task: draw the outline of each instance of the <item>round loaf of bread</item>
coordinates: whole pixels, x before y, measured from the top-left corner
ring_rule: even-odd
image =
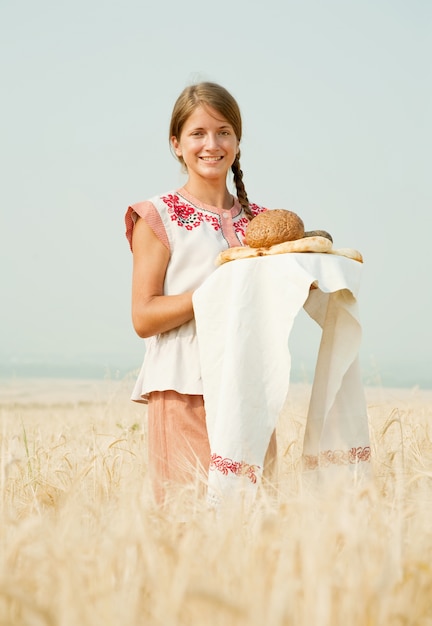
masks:
[[[332,242],[333,242],[333,238],[332,238],[331,234],[324,230],[311,230],[313,231],[308,231],[304,233],[304,237],[313,237],[317,236],[324,237],[328,239]]]
[[[261,213],[251,220],[246,229],[244,242],[249,246],[253,248],[265,247],[266,248],[283,242],[296,240],[304,237],[304,224],[300,217],[295,213],[284,209],[273,209]]]

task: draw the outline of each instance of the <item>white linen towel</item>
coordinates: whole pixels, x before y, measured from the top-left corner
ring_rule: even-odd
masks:
[[[366,408],[358,363],[358,354],[361,332],[356,299],[360,283],[362,264],[344,257],[315,253],[293,253],[228,262],[218,268],[194,294],[193,300],[197,330],[208,432],[212,456],[208,484],[208,498],[211,504],[239,493],[239,488],[253,497],[261,478],[265,452],[288,393],[291,363],[288,340],[296,316],[303,306],[323,330],[307,422],[304,449],[305,469],[314,470],[322,466],[356,464],[369,460],[369,440]],[[316,280],[320,288],[310,291],[310,286]]]

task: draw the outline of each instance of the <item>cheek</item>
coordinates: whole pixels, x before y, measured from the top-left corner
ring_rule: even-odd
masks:
[[[239,149],[238,144],[236,144],[232,146],[231,153],[233,155],[233,159],[234,161],[237,157],[239,153]]]
[[[179,145],[179,151],[180,149],[182,155],[189,155],[193,154],[201,149],[200,142],[196,141],[182,141]]]

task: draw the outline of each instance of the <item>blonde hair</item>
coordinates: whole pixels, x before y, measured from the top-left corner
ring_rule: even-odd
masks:
[[[239,107],[235,99],[225,88],[218,84],[210,82],[203,82],[186,87],[176,101],[172,113],[169,134],[170,142],[172,137],[179,139],[185,122],[198,106],[202,105],[211,107],[220,113],[232,126],[239,142],[242,135],[242,121]],[[231,167],[238,199],[248,218],[253,218],[243,180],[243,173],[240,167],[240,149]],[[182,157],[177,157],[182,164],[184,164]]]

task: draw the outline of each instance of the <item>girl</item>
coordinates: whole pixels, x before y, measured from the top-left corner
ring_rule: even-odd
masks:
[[[208,473],[210,458],[192,298],[193,291],[216,269],[214,262],[219,252],[230,247],[242,245],[246,227],[250,219],[265,209],[249,202],[240,166],[241,116],[237,102],[225,88],[214,83],[205,82],[185,88],[174,105],[169,132],[171,148],[186,171],[187,181],[183,187],[129,207],[125,217],[126,233],[133,255],[132,302],[132,320],[136,333],[146,340],[145,359],[132,395],[133,401],[148,402],[148,435],[149,467],[156,501],[163,504],[167,484],[187,484],[195,479],[197,470]],[[229,192],[226,181],[230,171],[233,175],[236,197]],[[268,456],[275,456],[275,439],[273,435]]]

